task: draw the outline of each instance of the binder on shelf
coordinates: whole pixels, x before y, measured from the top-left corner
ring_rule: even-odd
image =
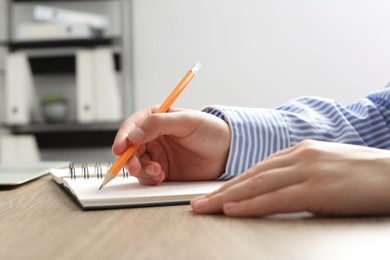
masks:
[[[34,18],[40,21],[46,21],[63,24],[83,24],[87,25],[92,28],[97,29],[105,30],[109,25],[109,20],[106,16],[98,14],[77,11],[60,8],[53,7],[49,6],[37,5],[34,9]]]
[[[9,14],[8,13],[9,9],[9,5],[8,0],[0,0],[0,42],[6,42],[8,39],[8,30],[9,26],[8,21]]]
[[[77,121],[81,123],[91,123],[95,121],[95,110],[93,78],[93,65],[94,61],[93,58],[93,54],[91,50],[78,50],[76,54],[76,92],[77,114]]]
[[[7,125],[25,125],[30,123],[32,114],[36,107],[34,107],[34,102],[36,102],[34,84],[31,69],[29,65],[27,57],[24,53],[20,52],[20,53],[9,53],[6,58],[5,79],[5,92],[6,98],[5,102],[6,110],[5,116]]]
[[[5,112],[5,99],[6,101],[5,92],[5,78],[0,72],[0,105],[1,103],[0,112],[0,124],[5,124],[6,122],[5,117],[6,119]],[[0,128],[0,136],[1,134],[1,126]]]
[[[121,112],[121,102],[118,83],[114,62],[113,53],[111,49],[105,48],[97,48],[94,52],[95,61],[94,63],[95,67],[94,70],[95,74],[96,98],[96,120],[99,122],[116,122],[120,121],[122,117]]]
[[[85,24],[67,24],[45,23],[25,23],[18,26],[17,40],[36,40],[59,39],[71,39],[88,38],[92,37],[89,26]]]
[[[5,118],[5,102],[6,98],[5,93],[5,64],[6,56],[7,50],[6,52],[6,47],[0,45],[0,102],[1,106],[0,111],[0,123],[6,123]],[[0,130],[1,132],[1,128]]]
[[[118,81],[115,69],[112,50],[107,48],[99,48],[95,50],[79,50],[76,55],[76,67],[77,109],[77,120],[81,123],[106,122],[119,122],[122,118],[122,114],[121,109],[122,105],[119,90]]]
[[[4,124],[6,123],[5,116],[5,106],[4,106],[6,98],[5,97],[5,92],[4,81],[5,81],[4,77],[0,74],[0,105],[1,103],[0,112],[0,124]],[[1,136],[2,129],[0,126],[0,134]]]

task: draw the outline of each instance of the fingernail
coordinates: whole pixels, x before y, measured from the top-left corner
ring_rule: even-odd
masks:
[[[152,167],[148,166],[146,168],[145,166],[145,171],[147,175],[151,176],[155,176],[155,172],[154,172]]]
[[[205,195],[201,195],[196,197],[195,197],[191,199],[191,202],[192,204],[196,201],[200,199],[205,198]]]
[[[135,129],[131,131],[128,135],[128,137],[132,142],[136,142],[140,140],[145,136],[145,132],[140,128],[135,128]]]
[[[198,199],[193,202],[194,208],[198,210],[204,207],[208,204],[209,200],[208,198],[201,198],[199,199]]]

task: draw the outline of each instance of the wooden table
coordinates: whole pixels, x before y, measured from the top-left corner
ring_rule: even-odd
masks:
[[[12,189],[0,189],[0,259],[183,259],[297,259],[390,259],[390,217],[368,218],[316,218],[305,214],[283,215],[256,219],[252,218],[240,219],[229,218],[221,215],[202,216],[194,215],[188,205],[92,211],[82,211],[76,202],[48,176]]]

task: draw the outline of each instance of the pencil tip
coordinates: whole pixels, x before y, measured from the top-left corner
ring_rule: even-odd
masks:
[[[108,172],[105,177],[99,189],[100,190],[109,182],[113,179],[115,178],[115,174],[114,176],[111,172]]]

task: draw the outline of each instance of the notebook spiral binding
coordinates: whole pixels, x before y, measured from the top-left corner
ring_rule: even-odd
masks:
[[[69,174],[71,179],[81,178],[85,179],[89,179],[91,177],[95,177],[98,179],[103,179],[106,172],[108,172],[112,165],[112,162],[106,163],[107,164],[103,164],[100,162],[96,162],[93,168],[94,170],[93,174],[90,174],[90,168],[88,164],[89,163],[82,163],[80,167],[75,167],[75,163],[71,162],[69,165]],[[121,174],[123,178],[127,178],[129,177],[129,173],[127,169],[122,167]],[[105,168],[104,173],[103,172],[103,168]]]

